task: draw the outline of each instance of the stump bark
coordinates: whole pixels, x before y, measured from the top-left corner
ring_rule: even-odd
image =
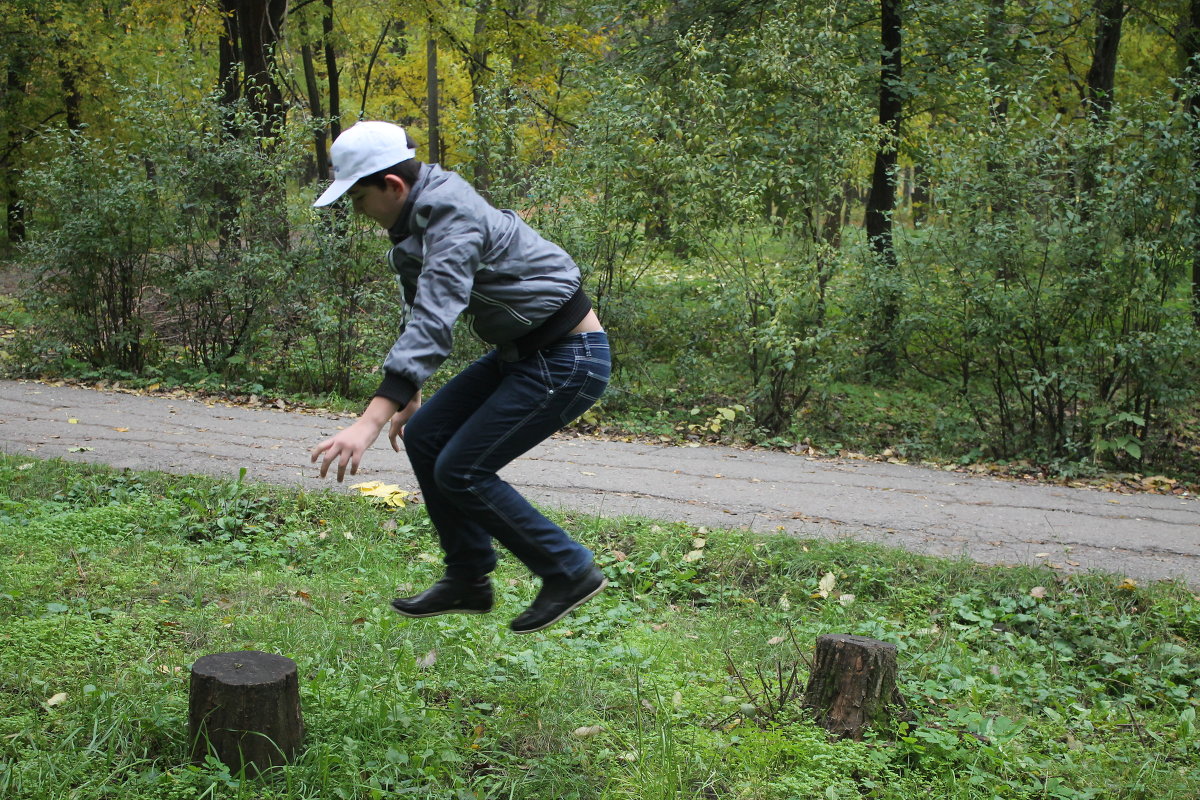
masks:
[[[865,637],[848,635],[823,635],[818,637],[813,667],[804,697],[804,705],[814,710],[817,723],[839,737],[860,740],[867,728],[885,726],[895,712],[907,708],[896,686],[897,666],[895,645]]]
[[[292,660],[282,656],[258,651],[241,651],[208,655],[198,659],[192,667],[189,702],[189,729],[192,763],[202,763],[208,754],[213,754],[235,774],[245,768],[247,774],[256,774],[291,760],[300,748],[304,733],[299,697],[297,666]]]

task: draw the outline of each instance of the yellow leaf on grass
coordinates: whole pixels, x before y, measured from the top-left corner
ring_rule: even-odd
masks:
[[[818,586],[818,595],[823,598],[828,598],[830,594],[833,590],[836,584],[836,576],[831,572],[827,572],[821,579]]]
[[[409,497],[411,493],[401,489],[398,485],[386,484],[378,481],[353,484],[350,488],[358,489],[361,494],[373,502],[392,507],[405,508],[405,499]]]
[[[694,562],[700,560],[704,554],[703,550],[696,549],[691,551],[682,558],[686,562]]]
[[[59,705],[65,702],[68,697],[67,693],[61,692],[54,695],[46,701],[46,705],[51,707]]]

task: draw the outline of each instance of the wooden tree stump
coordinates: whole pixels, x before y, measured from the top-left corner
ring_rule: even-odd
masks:
[[[894,645],[865,637],[846,635],[823,635],[818,637],[813,667],[804,697],[804,706],[814,709],[817,723],[839,737],[860,740],[868,727],[883,727],[896,708],[905,709],[905,704],[896,687],[897,667],[896,649]]]
[[[208,754],[213,754],[235,774],[245,768],[247,774],[255,774],[288,761],[298,752],[304,733],[299,697],[297,666],[292,660],[282,656],[258,651],[242,651],[206,655],[192,665],[189,706],[189,730],[192,763],[202,763]]]

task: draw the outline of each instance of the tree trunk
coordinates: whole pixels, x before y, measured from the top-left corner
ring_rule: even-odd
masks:
[[[1095,8],[1098,16],[1094,44],[1093,58],[1086,77],[1086,87],[1089,116],[1096,122],[1105,122],[1110,113],[1113,103],[1116,66],[1123,21],[1128,9],[1122,0],[1095,0]]]
[[[472,42],[467,60],[468,74],[471,82],[476,138],[473,183],[477,191],[486,198],[490,198],[492,176],[489,128],[492,123],[487,118],[485,90],[489,68],[488,63],[490,56],[487,40],[487,19],[491,5],[490,0],[479,0],[476,6],[476,14]]]
[[[12,245],[25,241],[25,213],[19,188],[24,174],[21,149],[25,141],[20,134],[18,120],[26,105],[29,64],[28,52],[15,47],[8,58],[4,90],[0,95],[0,121],[3,125],[3,132],[0,137],[0,184],[3,188],[5,200],[6,228],[7,244]]]
[[[363,87],[359,115],[359,119],[366,119],[366,107],[371,84],[371,75],[379,54],[385,42],[392,25],[393,21],[389,19],[385,21],[383,28],[369,59],[363,81]]]
[[[813,667],[804,697],[804,706],[813,709],[819,725],[839,737],[861,740],[867,728],[883,728],[896,710],[906,708],[896,686],[897,672],[896,646],[862,636],[840,635],[823,635],[818,637]]]
[[[252,111],[260,116],[259,134],[266,140],[273,139],[279,133],[284,121],[284,106],[281,90],[275,78],[276,68],[275,49],[280,39],[287,6],[286,0],[237,0],[241,54],[244,66],[244,92]]]
[[[879,124],[883,130],[875,156],[871,188],[865,211],[865,225],[868,241],[876,259],[877,268],[884,271],[880,285],[880,295],[868,347],[867,372],[886,377],[895,376],[898,366],[898,348],[895,338],[895,328],[899,315],[899,301],[894,283],[898,267],[893,241],[893,214],[896,202],[896,173],[902,105],[899,89],[901,75],[902,35],[901,0],[880,0],[881,14],[881,68],[879,90]]]
[[[322,120],[324,115],[311,45],[306,42],[302,47],[302,57],[305,80],[311,114],[316,121],[321,121],[319,125],[314,125],[313,131],[317,174],[319,181],[329,178],[329,168],[327,146],[327,128]]]
[[[1108,124],[1113,104],[1116,66],[1123,19],[1128,10],[1122,0],[1094,0],[1097,20],[1092,59],[1086,78],[1086,90],[1085,103],[1089,122],[1094,126],[1104,126]],[[1089,146],[1084,149],[1078,169],[1081,203],[1080,216],[1083,221],[1090,221],[1093,216],[1091,198],[1097,187],[1097,172],[1100,167],[1102,153],[1098,146]],[[1088,261],[1095,262],[1099,257],[1093,256]]]
[[[305,732],[299,699],[297,666],[290,658],[258,651],[240,651],[203,656],[192,666],[189,703],[189,736],[192,763],[201,763],[212,753],[236,775],[244,769],[251,775],[290,761],[300,749]]]
[[[335,140],[341,134],[341,125],[340,90],[336,51],[334,47],[334,0],[324,0],[324,13],[322,19],[325,61],[327,76],[331,139]]]
[[[239,27],[239,13],[237,0],[221,0],[220,10],[223,22],[218,49],[219,58],[218,81],[222,111],[223,134],[227,140],[235,139],[238,134],[234,121],[235,117],[234,108],[241,96],[241,57]],[[218,246],[221,253],[227,253],[235,244],[237,213],[237,202],[232,189],[224,180],[218,179],[213,188],[217,208]]]
[[[992,94],[988,99],[988,114],[994,136],[1000,136],[1007,125],[1008,99],[1003,89],[997,90],[997,86],[1002,84],[1001,73],[1003,65],[999,56],[1007,50],[1006,15],[1007,0],[991,0],[987,21],[987,51],[985,59]],[[993,157],[989,157],[986,164],[987,173],[992,180],[989,184],[992,193],[988,203],[994,217],[1004,217],[1009,210],[1009,199],[1004,193],[1001,186],[1007,168]],[[1005,260],[996,277],[1004,283],[1014,278]]]
[[[428,162],[433,163],[440,163],[442,159],[440,143],[440,109],[439,102],[437,48],[436,29],[434,20],[431,16],[428,21],[427,56],[428,136]]]
[[[1193,131],[1200,130],[1200,80],[1200,0],[1191,0],[1188,18],[1185,23],[1185,31],[1182,41],[1185,62],[1184,73],[1192,82],[1185,108],[1187,118],[1191,120]],[[1200,328],[1200,230],[1193,230],[1192,277],[1192,310],[1195,327]],[[1192,167],[1193,185],[1193,226],[1200,229],[1200,176],[1200,143],[1200,135],[1193,139]]]
[[[59,41],[58,46],[62,48],[59,60],[59,71],[63,94],[63,101],[66,117],[66,124],[69,131],[78,132],[83,128],[82,113],[82,98],[79,85],[80,75],[79,69],[70,63],[71,58],[69,46]]]

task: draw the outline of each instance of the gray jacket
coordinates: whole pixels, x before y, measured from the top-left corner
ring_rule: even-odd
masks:
[[[388,257],[402,287],[405,304],[400,335],[382,364],[385,376],[377,394],[391,398],[403,407],[449,354],[452,344],[452,327],[461,314],[469,315],[473,332],[485,341],[498,346],[505,358],[516,358],[516,341],[535,333],[547,320],[582,295],[580,270],[565,251],[539,235],[511,210],[496,210],[459,176],[434,164],[423,164],[398,222],[388,231],[394,243]],[[578,315],[581,320],[590,307],[588,303]]]

